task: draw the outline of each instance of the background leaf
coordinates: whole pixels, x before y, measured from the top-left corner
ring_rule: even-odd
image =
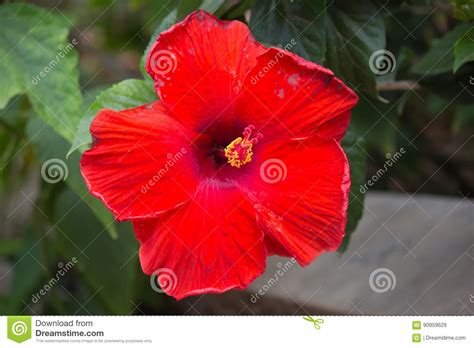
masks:
[[[360,135],[364,137],[366,147],[370,148],[372,154],[376,152],[385,156],[386,153],[391,153],[395,150],[397,131],[396,125],[397,107],[392,103],[383,103],[377,100],[362,96],[359,100],[359,102],[353,110],[351,118],[351,123],[355,131]]]
[[[137,253],[138,245],[130,225],[122,222],[119,226],[120,239],[112,240],[105,230],[92,214],[88,208],[78,196],[69,191],[65,191],[58,199],[55,210],[54,222],[65,233],[56,233],[56,238],[60,252],[66,260],[74,257],[78,260],[77,267],[86,284],[97,297],[101,300],[111,313],[118,314],[128,314],[131,306],[130,300],[134,300],[134,281],[139,267],[137,263]]]
[[[469,105],[463,105],[458,107],[454,116],[452,127],[454,131],[458,132],[462,129],[474,129],[474,104]]]
[[[365,192],[361,192],[360,187],[365,183],[367,163],[365,152],[366,152],[364,139],[354,130],[353,126],[350,126],[342,141],[342,146],[348,159],[350,165],[351,187],[349,197],[349,204],[347,214],[346,234],[338,251],[345,251],[349,243],[351,235],[356,228],[359,221],[362,216],[364,208],[364,204]]]
[[[453,69],[454,61],[454,49],[456,42],[469,28],[469,24],[466,23],[459,25],[439,39],[433,40],[431,48],[411,69],[414,73],[426,75],[434,75],[451,71]]]
[[[157,98],[151,81],[147,81],[135,79],[129,79],[121,82],[101,92],[93,103],[89,107],[86,114],[80,121],[75,138],[69,151],[68,156],[73,152],[79,149],[83,151],[89,146],[92,140],[89,131],[90,125],[93,119],[100,110],[106,108],[114,110],[121,110],[135,107],[155,101]]]
[[[373,97],[377,97],[375,74],[371,70],[369,64],[370,57],[374,52],[385,49],[385,31],[381,8],[377,9],[371,2],[367,0],[361,1],[335,1],[327,10],[326,28],[327,32],[326,36],[327,40],[326,44],[327,50],[326,58],[327,66],[339,77],[351,87],[359,90]]]
[[[301,1],[279,0],[269,0],[267,1],[257,1],[252,10],[250,24],[252,31],[258,40],[269,45],[283,47],[293,42],[297,43],[291,47],[291,51],[309,60],[322,64],[324,63],[326,47],[325,40],[325,17],[326,0],[305,0]]]
[[[454,62],[453,69],[455,73],[463,64],[474,60],[474,26],[472,26],[456,41],[454,51]]]
[[[65,149],[68,149],[69,143],[62,138],[50,127],[42,121],[38,119],[33,119],[28,123],[27,130],[27,135],[29,139],[34,145],[36,149],[36,153],[39,160],[42,164],[51,159],[58,159],[64,162],[67,167],[67,176],[65,179],[66,184],[84,201],[110,234],[113,239],[117,238],[117,234],[114,217],[102,203],[90,194],[82,177],[80,169],[80,154],[76,152],[66,159]],[[44,185],[49,185],[45,181]]]
[[[12,4],[0,6],[0,23],[2,23],[2,34],[0,38],[0,55],[1,59],[0,70],[0,109],[4,108],[12,97],[21,93],[26,93],[34,109],[43,120],[54,128],[61,136],[71,141],[74,137],[76,126],[82,112],[82,97],[78,82],[78,71],[76,67],[78,58],[73,43],[67,41],[69,24],[63,18],[31,5],[23,4]]]
[[[10,286],[12,290],[7,306],[2,314],[13,314],[22,313],[27,307],[32,305],[31,299],[33,293],[39,290],[45,269],[46,265],[41,256],[40,246],[37,242],[33,232],[34,230],[32,226],[27,227],[27,236],[22,249],[18,252],[10,270],[13,274]],[[7,273],[2,276],[7,276]]]
[[[449,2],[453,5],[454,13],[455,18],[465,21],[473,20],[474,18],[474,2],[471,0],[450,0]]]

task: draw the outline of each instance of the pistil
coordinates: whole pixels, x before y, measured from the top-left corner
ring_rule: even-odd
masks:
[[[251,162],[253,154],[253,145],[257,144],[259,140],[263,138],[263,136],[261,133],[257,133],[253,138],[252,134],[256,128],[252,125],[250,125],[245,128],[243,133],[243,137],[239,137],[233,140],[225,149],[225,154],[227,161],[231,166],[239,168],[243,165],[247,163]]]

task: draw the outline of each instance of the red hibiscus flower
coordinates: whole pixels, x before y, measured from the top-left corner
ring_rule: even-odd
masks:
[[[357,95],[327,69],[279,48],[267,48],[256,42],[245,25],[237,21],[223,21],[199,10],[160,35],[149,52],[146,69],[153,79],[159,101],[123,111],[101,110],[95,118],[90,129],[95,144],[82,157],[81,170],[90,192],[104,202],[118,220],[131,220],[140,245],[140,262],[147,275],[163,269],[172,275],[173,284],[166,284],[166,279],[158,279],[166,292],[178,299],[191,295],[223,292],[234,288],[244,289],[265,270],[266,257],[274,254],[293,257],[304,267],[323,252],[337,250],[344,235],[350,180],[348,161],[339,143],[349,123],[351,109],[358,100]]]

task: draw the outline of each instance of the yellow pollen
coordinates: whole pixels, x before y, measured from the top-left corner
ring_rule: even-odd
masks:
[[[238,137],[231,142],[225,149],[225,155],[228,161],[231,166],[239,168],[243,165],[252,161],[253,151],[253,147],[263,136],[259,132],[254,138],[250,138],[253,131],[255,127],[251,125],[246,127],[243,133],[244,137]]]
[[[243,139],[242,137],[239,137],[234,140],[226,147],[225,152],[225,156],[227,157],[229,165],[239,168],[243,165],[251,161],[253,153],[252,149],[253,145],[252,143],[246,144],[242,143]],[[237,149],[245,149],[245,155],[244,153],[245,158],[242,158],[242,153]]]

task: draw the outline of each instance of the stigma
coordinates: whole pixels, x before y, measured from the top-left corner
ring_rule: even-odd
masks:
[[[257,144],[258,142],[264,136],[260,133],[257,133],[253,138],[252,135],[255,128],[253,125],[249,125],[249,126],[245,128],[243,133],[243,137],[239,137],[233,140],[225,149],[225,154],[227,161],[231,166],[239,168],[243,165],[247,163],[251,162],[253,154],[253,145]]]

